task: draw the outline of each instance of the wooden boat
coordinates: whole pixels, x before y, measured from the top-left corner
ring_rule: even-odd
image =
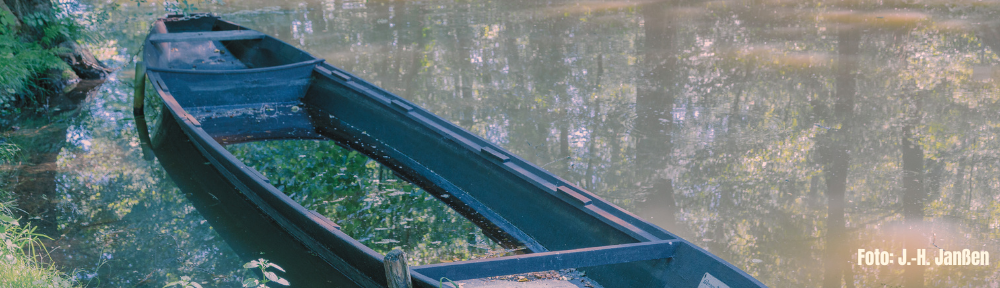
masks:
[[[170,15],[155,22],[144,45],[145,73],[172,117],[201,154],[264,215],[349,280],[338,287],[387,287],[383,256],[339,230],[336,222],[302,207],[269,183],[259,172],[247,166],[223,148],[224,144],[275,139],[328,139],[365,154],[432,194],[481,227],[490,238],[524,245],[531,253],[504,257],[409,267],[414,287],[438,287],[440,279],[462,280],[575,267],[605,287],[766,287],[750,275],[701,248],[614,205],[401,98],[272,37],[205,13],[190,16]]]

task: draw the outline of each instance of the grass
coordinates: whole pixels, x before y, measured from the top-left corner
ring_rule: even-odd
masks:
[[[21,287],[25,288],[44,287],[75,287],[74,283],[54,267],[38,261],[47,253],[40,239],[49,237],[35,232],[35,228],[25,224],[21,224],[13,215],[14,204],[10,201],[0,201],[0,287]],[[18,160],[20,150],[18,146],[7,143],[0,143],[0,164],[9,164]],[[13,195],[0,189],[0,197],[8,199]]]

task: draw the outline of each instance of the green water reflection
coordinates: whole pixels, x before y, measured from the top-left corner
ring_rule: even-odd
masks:
[[[170,11],[197,8],[281,38],[416,103],[449,120],[713,252],[773,287],[976,286],[996,285],[1000,275],[994,260],[990,266],[857,266],[856,249],[898,251],[909,248],[985,250],[1000,256],[1000,166],[998,72],[1000,33],[995,2],[908,1],[673,1],[669,2],[555,1],[271,1],[193,2],[191,7],[174,2],[84,2],[77,11],[93,20],[106,59],[130,60],[154,17]]]

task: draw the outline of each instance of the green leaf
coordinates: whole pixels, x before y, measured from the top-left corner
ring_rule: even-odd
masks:
[[[0,214],[0,220],[4,221],[5,222],[14,222],[17,221],[13,218],[9,216]]]
[[[268,280],[277,282],[278,279],[281,279],[273,272],[263,272],[264,275]]]
[[[278,278],[275,282],[284,286],[290,286],[290,284],[286,279],[282,278]]]
[[[282,272],[287,272],[284,269],[277,265],[273,263],[268,263],[268,267],[273,267],[278,270]]]

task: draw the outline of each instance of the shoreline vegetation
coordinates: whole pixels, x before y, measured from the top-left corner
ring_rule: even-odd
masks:
[[[44,260],[47,255],[46,247],[42,243],[42,239],[49,239],[49,237],[36,232],[36,227],[26,223],[19,223],[21,219],[15,218],[14,212],[17,208],[12,200],[15,196],[6,190],[0,188],[0,287],[77,287],[71,279],[52,265],[48,264]],[[21,158],[20,147],[10,143],[0,143],[0,166],[9,167],[17,164]],[[4,168],[0,173],[3,179],[10,179],[16,171]],[[6,185],[10,183],[0,183]]]
[[[85,48],[78,43],[79,35],[83,35],[80,26],[57,5],[49,0],[0,0],[0,72],[0,120],[0,132],[10,128],[11,119],[19,117],[23,111],[46,106],[48,97],[64,93],[73,88],[75,84],[85,79],[101,79],[111,70],[101,63]]]
[[[110,70],[77,42],[83,32],[73,19],[62,12],[58,5],[48,0],[0,0],[0,133],[18,129],[15,123],[49,108],[50,100],[67,93],[83,80],[102,79]],[[10,189],[16,185],[17,174],[30,164],[20,146],[0,136],[0,179],[0,287],[76,287],[80,285],[73,278],[59,270],[48,258],[48,251],[43,242],[52,236],[39,232],[39,227],[25,219],[39,215],[18,207],[29,203],[17,203],[17,199],[25,199],[24,195],[19,195]]]

